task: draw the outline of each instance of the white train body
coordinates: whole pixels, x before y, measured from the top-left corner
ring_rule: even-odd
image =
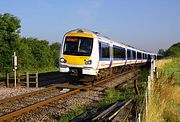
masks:
[[[60,51],[60,55],[59,66],[60,72],[70,73],[74,73],[76,77],[77,74],[86,75],[97,76],[100,70],[103,69],[108,69],[121,66],[135,64],[140,63],[144,63],[155,55],[149,52],[142,51],[126,45],[111,40],[95,32],[90,31],[81,29],[77,29],[69,32],[65,34],[64,39],[63,37],[62,47]]]

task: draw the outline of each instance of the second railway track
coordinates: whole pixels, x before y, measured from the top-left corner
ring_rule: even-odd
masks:
[[[81,85],[77,87],[74,87],[70,85],[66,84],[56,85],[42,90],[29,93],[15,97],[2,100],[0,100],[0,122],[7,121],[11,120],[12,119],[30,111],[35,110],[44,106],[46,106],[66,97],[77,93],[81,91],[82,90],[86,90],[92,87],[93,86],[97,86],[103,83],[111,80],[114,78],[121,77],[119,76],[125,75],[131,72],[133,72],[137,73],[139,71],[137,70],[130,70],[132,71],[128,71],[121,74],[118,74],[100,81],[95,82],[94,84],[90,84],[83,86]],[[61,90],[64,88],[69,88],[70,91],[65,92],[67,93],[62,93]]]

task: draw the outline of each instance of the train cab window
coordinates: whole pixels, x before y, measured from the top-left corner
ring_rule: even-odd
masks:
[[[133,59],[136,59],[136,52],[134,51],[132,51]]]
[[[113,46],[113,58],[118,58],[125,59],[125,48],[117,47],[119,46]]]
[[[137,59],[141,59],[141,53],[139,52],[137,52]]]
[[[103,43],[99,42],[100,58],[110,58],[110,47],[107,43]]]
[[[131,59],[131,50],[127,49],[127,59]]]
[[[66,37],[65,43],[64,46],[64,50],[63,54],[70,55],[86,56],[90,56],[92,51],[93,41],[93,39],[92,38],[76,37]]]

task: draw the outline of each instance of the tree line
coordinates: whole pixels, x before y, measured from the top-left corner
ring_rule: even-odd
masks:
[[[180,42],[178,42],[176,43],[171,46],[166,50],[162,49],[159,49],[158,54],[159,54],[163,57],[173,57],[180,58]]]
[[[20,19],[13,15],[8,13],[3,13],[5,14],[0,14],[0,72],[4,72],[11,71],[12,69],[12,58],[13,52],[17,52],[16,53],[18,57],[18,69],[21,70],[28,70],[41,69],[51,67],[58,67],[58,62],[59,52],[61,44],[57,42],[52,44],[51,44],[46,40],[39,40],[38,38],[34,38],[20,37],[21,22]]]

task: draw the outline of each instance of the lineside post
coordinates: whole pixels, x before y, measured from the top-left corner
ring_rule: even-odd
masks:
[[[20,75],[22,74],[18,73],[17,74],[17,82],[20,83]]]
[[[7,83],[6,84],[8,88],[9,86],[9,73],[7,73],[6,76],[6,81]]]
[[[138,122],[141,122],[141,114],[139,112],[138,117]]]
[[[146,122],[148,122],[148,95],[146,90],[145,94],[146,102]]]
[[[38,88],[38,72],[36,72],[36,88]]]
[[[29,72],[26,72],[26,83],[28,89],[29,87]]]
[[[151,63],[150,72],[150,76],[153,81],[154,73],[154,61],[155,60],[151,59]]]
[[[136,80],[138,79],[134,80],[134,85],[136,94],[139,96],[140,94],[138,87],[138,80]]]
[[[150,97],[151,85],[151,76],[148,76],[148,97]]]
[[[12,60],[13,60],[12,65],[13,65],[14,77],[14,85],[16,89],[17,80],[16,82],[16,77],[17,63],[17,59],[16,52],[14,52]]]

